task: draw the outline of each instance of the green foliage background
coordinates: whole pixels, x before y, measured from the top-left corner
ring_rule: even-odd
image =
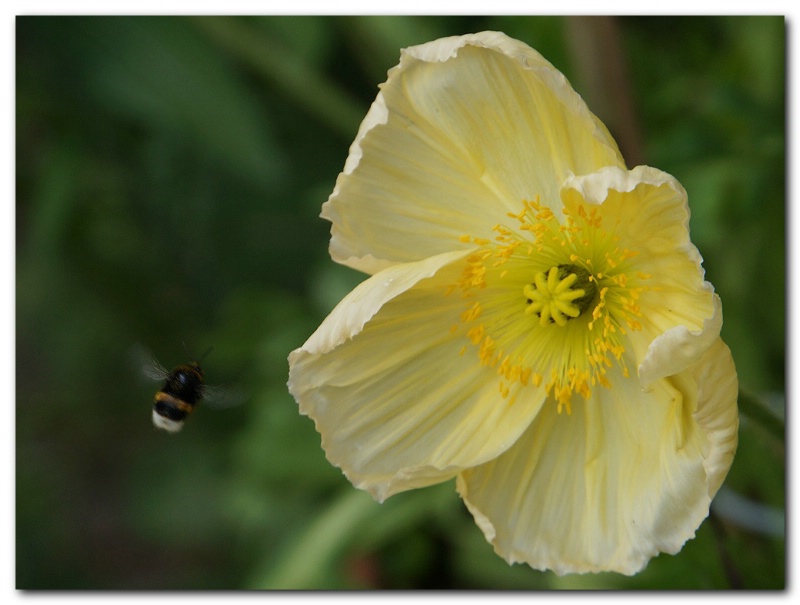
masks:
[[[725,307],[724,337],[733,351],[743,390],[756,405],[742,415],[739,453],[711,516],[678,556],[660,556],[634,578],[608,574],[560,577],[505,563],[492,552],[450,484],[394,496],[382,506],[354,488],[326,462],[311,420],[300,416],[286,388],[288,352],[302,344],[330,309],[362,276],[335,264],[327,257],[328,224],[318,218],[361,120],[402,47],[449,35],[495,28],[527,42],[563,71],[601,119],[608,119],[593,102],[570,18],[549,17],[148,17],[23,17],[17,18],[16,573],[18,589],[417,588],[541,589],[554,588],[783,588],[785,580],[783,407],[785,376],[785,25],[783,17],[625,18],[616,20],[644,161],[675,175],[690,193],[692,235]],[[149,421],[154,385],[143,382],[135,366],[148,351],[170,367],[213,347],[205,365],[210,382],[237,385],[250,395],[244,406],[223,411],[201,408],[178,437],[155,432]]]

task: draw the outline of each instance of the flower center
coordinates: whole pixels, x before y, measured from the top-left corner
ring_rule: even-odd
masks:
[[[533,284],[526,284],[523,288],[523,293],[527,300],[528,307],[525,312],[529,314],[535,314],[539,317],[542,327],[551,322],[563,327],[569,319],[575,319],[587,310],[596,297],[597,290],[588,271],[579,265],[563,264],[549,268],[549,273],[539,272],[535,275]]]
[[[464,355],[470,344],[476,348],[481,365],[495,368],[500,377],[499,388],[504,398],[514,400],[520,388],[544,385],[547,394],[569,413],[574,394],[588,399],[595,386],[610,387],[609,370],[616,365],[624,376],[629,375],[624,357],[628,331],[641,329],[638,301],[650,276],[636,270],[637,252],[621,247],[615,225],[603,225],[600,207],[579,205],[572,211],[564,210],[565,220],[563,225],[551,211],[537,201],[525,201],[521,213],[508,215],[519,223],[513,228],[496,224],[494,240],[467,236],[460,237],[462,242],[476,244],[476,251],[468,257],[461,279],[448,291],[461,290],[466,307],[453,331],[462,331],[468,342],[461,350]]]

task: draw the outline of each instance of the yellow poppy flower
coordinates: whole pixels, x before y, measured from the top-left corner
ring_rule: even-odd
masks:
[[[627,170],[613,139],[562,75],[533,49],[500,33],[487,32],[438,40],[404,50],[365,118],[322,216],[332,222],[331,258],[371,275],[335,308],[303,346],[290,354],[289,388],[303,413],[314,420],[328,458],[356,485],[380,501],[396,493],[456,478],[456,488],[489,542],[503,558],[558,573],[614,571],[632,575],[659,552],[676,553],[694,534],[731,465],[737,442],[737,378],[730,352],[720,338],[721,307],[689,237],[687,195],[675,178],[649,166]]]

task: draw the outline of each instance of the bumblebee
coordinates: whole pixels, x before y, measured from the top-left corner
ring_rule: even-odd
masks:
[[[177,433],[182,429],[185,421],[202,399],[211,408],[221,409],[239,405],[246,400],[245,392],[240,389],[205,384],[205,375],[200,363],[210,351],[210,348],[199,360],[177,366],[170,372],[154,359],[149,358],[143,366],[143,375],[152,380],[163,381],[163,385],[155,394],[152,415],[153,426],[171,433]]]
[[[155,393],[152,415],[152,422],[156,428],[175,433],[181,430],[185,421],[202,398],[206,387],[204,373],[198,362],[177,366],[170,373],[161,366],[155,360],[145,369],[148,376],[155,379],[164,379],[164,385]]]

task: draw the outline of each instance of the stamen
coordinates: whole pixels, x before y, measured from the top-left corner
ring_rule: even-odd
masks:
[[[499,377],[498,389],[504,399],[515,402],[517,390],[530,386],[536,388],[542,385],[558,405],[558,410],[570,413],[574,395],[589,399],[595,386],[611,387],[608,372],[615,364],[626,376],[625,354],[628,331],[641,330],[639,299],[649,275],[636,270],[632,262],[638,252],[621,247],[614,232],[604,229],[601,208],[578,206],[572,213],[564,209],[564,223],[537,200],[523,202],[522,211],[507,215],[517,223],[513,228],[499,223],[494,227],[495,237],[492,241],[466,235],[458,238],[462,242],[478,246],[467,259],[461,279],[447,291],[460,290],[466,303],[460,319],[467,346],[475,347],[481,365],[495,368]]]

